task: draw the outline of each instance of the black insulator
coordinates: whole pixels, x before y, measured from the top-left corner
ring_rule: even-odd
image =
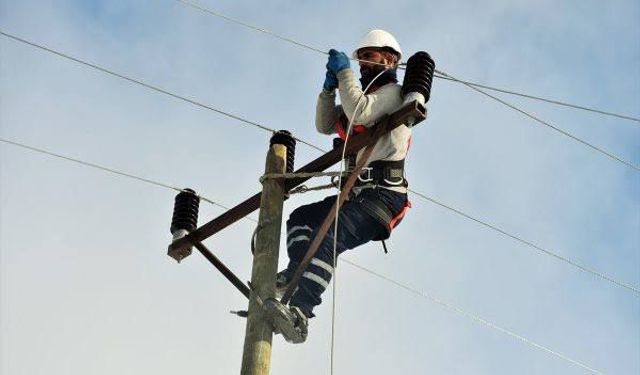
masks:
[[[402,88],[402,95],[403,97],[412,92],[417,92],[423,95],[426,103],[429,99],[435,67],[435,63],[428,53],[423,51],[419,51],[408,59],[406,66],[406,71]]]
[[[271,137],[270,142],[270,146],[276,144],[280,144],[285,146],[287,150],[286,172],[291,174],[294,170],[295,150],[296,141],[290,132],[286,130],[280,130]]]
[[[186,230],[190,232],[197,228],[198,215],[200,198],[196,194],[194,190],[187,188],[180,192],[175,198],[174,210],[170,230],[172,234],[180,230]]]

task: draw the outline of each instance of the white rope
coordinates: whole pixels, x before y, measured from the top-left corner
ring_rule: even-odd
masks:
[[[526,344],[555,356],[591,372],[595,374],[605,374],[603,372],[561,353],[547,347],[505,328],[503,328],[477,315],[468,312],[450,303],[444,301],[428,293],[420,291],[396,281],[388,277],[359,265],[341,257],[341,261],[377,277],[383,280],[412,293],[420,297],[442,306],[448,310],[475,321],[501,333],[506,334]]]
[[[331,329],[331,341],[330,364],[330,374],[334,375],[335,337],[336,294],[337,284],[337,248],[338,226],[340,206],[339,198],[342,192],[340,191],[336,197],[336,211],[334,223],[333,248],[333,266],[335,271],[333,275],[332,310]],[[347,128],[341,157],[340,172],[338,179],[338,186],[342,188],[342,174],[346,168],[345,167],[346,162],[345,159],[346,151],[352,126],[362,100],[366,97],[366,93],[372,85],[388,68],[386,68],[377,75],[371,81],[362,92],[355,107]]]
[[[0,138],[0,142],[8,144],[39,153],[57,158],[79,164],[116,175],[140,181],[149,184],[173,190],[179,192],[184,192],[185,190],[177,187],[153,180],[117,170],[115,169],[63,155],[50,151],[7,139],[3,138]],[[216,202],[202,195],[198,194],[197,195],[200,199],[206,202],[224,209],[228,210],[229,207]],[[257,220],[246,216],[246,219],[257,223]]]
[[[537,96],[521,93],[514,91],[480,84],[475,82],[458,80],[446,75],[440,75],[436,74],[435,77],[440,79],[452,81],[507,94],[545,102],[548,103],[572,108],[633,121],[640,122],[640,118],[624,115],[589,107],[569,103]],[[256,31],[269,35],[286,42],[327,56],[328,53],[311,45],[303,43],[288,37],[286,37],[266,29],[260,28],[210,9],[186,0],[175,0],[178,2],[213,16],[218,17]],[[405,69],[404,64],[400,64],[399,69]],[[351,59],[354,61],[361,61],[356,59]]]

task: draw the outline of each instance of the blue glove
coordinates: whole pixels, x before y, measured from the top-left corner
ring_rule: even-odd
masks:
[[[332,91],[338,87],[338,80],[335,74],[329,70],[327,70],[326,75],[325,81],[323,86],[325,90],[330,91]]]
[[[344,52],[340,52],[332,48],[329,52],[328,62],[326,66],[327,70],[331,71],[335,76],[340,71],[345,69],[350,68],[350,62],[348,56]]]

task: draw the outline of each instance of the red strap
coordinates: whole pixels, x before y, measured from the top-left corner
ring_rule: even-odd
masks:
[[[339,136],[343,141],[346,141],[346,132],[344,127],[342,123],[343,117],[344,116],[341,116],[337,117],[334,123],[334,128]],[[353,125],[352,130],[352,134],[356,135],[366,131],[366,127],[362,125]]]
[[[346,133],[340,121],[340,117],[338,117],[334,123],[334,127],[336,131],[340,138],[344,141],[346,141]]]
[[[403,208],[389,223],[390,230],[394,229],[394,228],[400,220],[404,218],[405,215],[409,208],[413,207],[412,206],[411,202],[407,199]]]
[[[344,114],[338,117],[337,117],[334,123],[334,128],[339,136],[343,141],[346,141],[346,136],[345,125],[348,124],[343,124],[343,121],[346,122],[348,121]],[[353,125],[352,130],[353,128],[353,134],[359,134],[363,132],[367,129],[364,125]],[[372,85],[369,89],[366,94],[370,94],[378,90],[382,86]]]
[[[353,128],[353,133],[355,134],[359,134],[365,131],[366,131],[367,128],[363,125],[354,125]]]
[[[390,221],[389,226],[391,230],[396,226],[399,221],[403,218],[408,210],[408,209],[412,207],[411,202],[407,199],[405,203],[405,205],[398,215],[397,215]],[[407,148],[407,150],[405,156],[406,157],[411,146],[412,141],[412,137],[409,137]]]

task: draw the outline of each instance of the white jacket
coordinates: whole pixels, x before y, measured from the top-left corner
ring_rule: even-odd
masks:
[[[336,96],[335,91],[328,91],[323,89],[318,98],[316,110],[316,129],[323,134],[332,134],[337,132],[333,124],[343,111],[351,122],[357,104],[358,106],[352,126],[359,125],[370,127],[383,116],[394,112],[399,109],[403,101],[401,95],[401,85],[392,83],[384,85],[372,93],[364,95],[352,69],[343,69],[337,75],[339,83],[338,89],[340,97],[341,106],[336,106]],[[409,127],[403,125],[396,128],[389,133],[381,137],[376,144],[367,164],[377,160],[397,161],[405,158],[410,144],[411,131]],[[390,187],[389,189],[403,193],[407,193],[405,187]],[[364,150],[362,150],[357,154],[359,159]]]

